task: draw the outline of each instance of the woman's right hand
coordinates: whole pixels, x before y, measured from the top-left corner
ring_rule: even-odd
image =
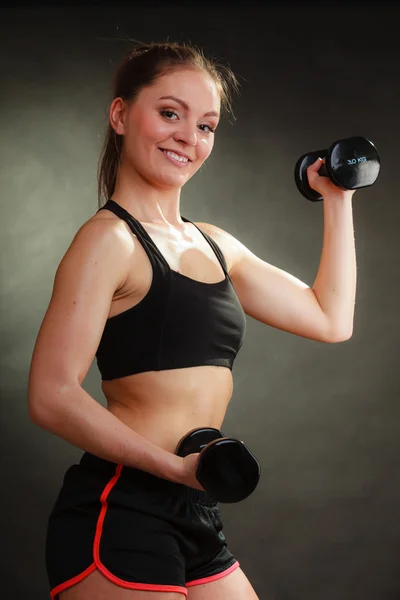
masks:
[[[182,478],[180,482],[184,485],[203,491],[205,490],[201,485],[197,479],[196,474],[197,466],[200,453],[196,453],[194,454],[190,454],[182,458]]]

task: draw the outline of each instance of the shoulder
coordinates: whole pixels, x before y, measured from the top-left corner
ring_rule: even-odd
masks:
[[[86,248],[90,250],[91,248],[100,250],[103,249],[118,254],[130,254],[134,248],[135,238],[130,231],[126,223],[108,210],[102,210],[91,217],[85,222],[80,227],[74,236],[73,243]]]
[[[215,225],[201,222],[196,222],[195,225],[201,230],[210,236],[219,246],[225,258],[228,268],[228,272],[230,272],[236,264],[240,261],[247,249],[241,242],[230,233]]]
[[[109,211],[101,211],[91,217],[78,228],[58,267],[58,272],[64,272],[69,269],[74,268],[85,269],[93,266],[100,265],[105,269],[110,268],[116,270],[121,276],[129,265],[129,261],[134,249],[134,240],[127,230],[124,222],[116,217]]]

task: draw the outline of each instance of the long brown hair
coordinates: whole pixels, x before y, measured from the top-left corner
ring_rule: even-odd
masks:
[[[239,82],[230,67],[205,56],[202,50],[191,44],[183,43],[161,43],[139,44],[122,60],[116,70],[114,78],[113,93],[114,98],[120,97],[128,102],[132,102],[143,88],[152,84],[159,78],[178,67],[192,67],[206,72],[216,83],[220,93],[222,110],[233,115],[231,102],[233,93],[239,91]],[[98,203],[100,208],[103,202],[108,200],[114,192],[120,155],[122,146],[123,136],[117,134],[109,123],[99,161],[98,172]]]

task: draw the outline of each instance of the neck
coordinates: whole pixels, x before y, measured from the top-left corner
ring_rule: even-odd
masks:
[[[119,204],[140,222],[144,222],[156,224],[162,223],[174,226],[182,226],[183,221],[180,216],[180,198],[181,188],[157,188],[135,171],[120,168],[117,175],[116,183],[112,199]]]

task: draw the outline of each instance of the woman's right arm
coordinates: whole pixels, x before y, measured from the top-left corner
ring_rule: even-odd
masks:
[[[93,360],[102,334],[114,293],[122,285],[131,264],[132,247],[118,222],[94,219],[84,224],[79,230],[57,269],[52,296],[35,344],[29,375],[28,401],[30,418],[34,423],[80,448],[99,457],[116,463],[134,467],[171,481],[182,482],[184,468],[182,459],[150,442],[127,426],[89,395],[81,385]]]

